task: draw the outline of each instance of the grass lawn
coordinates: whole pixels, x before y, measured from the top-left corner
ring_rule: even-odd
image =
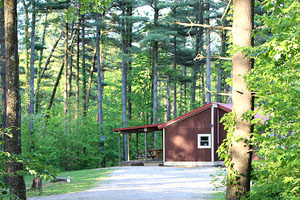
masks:
[[[91,188],[99,184],[99,181],[104,178],[109,176],[109,175],[112,171],[112,169],[108,169],[102,168],[104,169],[99,169],[83,170],[63,172],[58,174],[59,177],[67,178],[65,177],[70,176],[71,180],[71,183],[61,182],[52,183],[48,181],[43,180],[43,190],[41,191],[35,191],[31,189],[30,190],[31,186],[33,178],[34,177],[30,176],[25,177],[25,179],[27,190],[27,197],[38,196],[43,196],[66,193],[83,191]]]
[[[218,192],[212,195],[212,196],[214,200],[224,200],[226,197],[226,193],[224,192]]]

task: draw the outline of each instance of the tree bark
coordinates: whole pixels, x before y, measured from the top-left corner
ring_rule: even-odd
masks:
[[[170,81],[170,75],[168,75],[167,86],[167,116],[166,120],[169,121],[171,120],[171,98],[170,100],[171,96]]]
[[[125,14],[125,1],[123,0],[122,3],[122,16],[121,23],[122,29],[121,33],[122,45],[122,53],[124,54],[122,57],[122,104],[123,122],[123,126],[124,128],[127,127],[127,121],[126,108],[127,90],[127,75],[126,62],[124,56],[126,53],[126,48],[125,39],[126,41],[125,34],[125,18],[124,20]],[[127,150],[128,142],[128,135],[126,134],[124,134],[124,157],[125,161],[127,161],[129,160],[128,155],[128,148]]]
[[[157,94],[157,90],[158,72],[158,41],[155,41],[154,39],[154,44],[153,48],[154,56],[153,75],[153,124],[156,124],[157,122],[157,104],[158,99]],[[158,28],[158,22],[159,10],[157,7],[157,1],[155,1],[154,10],[155,11],[154,16],[154,24],[155,28]]]
[[[196,100],[196,84],[198,77],[198,72],[200,65],[200,61],[197,59],[195,59],[193,65],[193,72],[192,85],[191,104],[193,109],[196,108],[197,105]],[[197,57],[200,51],[200,49],[203,33],[203,27],[196,27],[196,35],[195,52],[194,57]],[[196,23],[203,24],[203,5],[202,0],[201,1],[197,1],[195,5],[196,21]]]
[[[68,96],[71,97],[72,93],[72,83],[73,67],[73,47],[74,49],[73,41],[72,41],[74,37],[74,20],[72,20],[71,29],[71,34],[72,36],[69,47],[69,55],[70,53],[69,62],[69,75],[68,79],[69,77],[68,86],[69,86],[68,89]]]
[[[247,196],[250,189],[251,158],[252,156],[252,146],[248,144],[252,130],[252,127],[250,121],[244,120],[242,115],[249,111],[253,110],[253,97],[251,91],[247,88],[247,84],[244,79],[244,75],[250,72],[254,62],[240,51],[239,51],[234,54],[232,59],[233,67],[233,91],[232,95],[233,105],[233,111],[235,111],[236,117],[236,125],[234,129],[233,136],[235,138],[229,147],[230,168],[237,173],[228,173],[228,180],[235,180],[227,183],[226,199],[231,200],[240,199]],[[251,47],[253,44],[253,40],[251,36],[253,28],[254,5],[254,1],[238,0],[233,0],[233,45],[240,47]]]
[[[5,151],[11,154],[20,155],[21,153],[21,106],[19,90],[19,69],[18,46],[17,17],[17,0],[4,0],[5,32],[5,39],[7,68],[6,71],[7,93],[7,126],[10,130],[11,137],[7,137],[7,139],[4,151]],[[17,173],[23,170],[23,164],[16,161],[8,162],[6,164],[7,171],[9,175],[9,183],[10,191],[19,198],[25,200],[26,198],[26,189],[24,180],[23,176],[21,176]]]
[[[46,61],[42,70],[41,71],[40,75],[38,74],[40,77],[39,79],[41,83],[41,79],[44,77],[45,71],[46,71],[51,59],[56,48],[61,38],[62,38],[63,32],[59,35],[59,36],[52,48],[50,53]],[[36,88],[37,91],[40,88]]]
[[[54,86],[53,89],[51,97],[49,103],[48,110],[50,110],[53,104],[53,103],[57,89],[57,88],[59,84],[59,82],[61,78],[63,71],[64,67],[64,63],[62,63],[62,65],[60,69],[59,73]]]
[[[127,94],[128,112],[128,120],[131,120],[132,116],[132,105],[131,96],[132,88],[130,79],[131,73],[131,68],[132,70],[131,63],[131,54],[129,50],[132,46],[132,40],[133,36],[132,32],[133,28],[133,24],[130,20],[126,20],[126,50],[127,56],[129,59],[128,63],[127,64],[127,85],[128,89]],[[133,13],[133,8],[132,3],[128,2],[126,8],[126,13],[127,17],[132,17]]]
[[[42,68],[41,70],[42,63],[43,53],[45,43],[45,39],[47,27],[48,26],[47,22],[48,10],[45,15],[44,27],[42,37],[42,47],[40,51],[39,58],[39,60],[37,70],[37,81],[35,92],[34,90],[35,96],[35,112],[38,113],[40,109],[39,94],[39,86],[41,81],[39,76],[41,72]]]
[[[98,24],[97,26],[96,45],[97,63],[97,74],[98,92],[98,110],[99,126],[100,152],[100,153],[104,155],[104,141],[105,139],[103,131],[103,114],[102,103],[103,91],[102,84],[101,67],[101,63],[100,44],[100,28]],[[101,162],[101,167],[105,167],[105,156]],[[99,15],[97,12],[97,22],[100,22]]]
[[[23,6],[24,6],[25,18],[24,36],[25,50],[25,83],[25,87],[28,88],[29,88],[29,70],[30,72],[29,67],[30,63],[29,58],[29,49],[30,45],[29,34],[29,11],[28,9],[30,5],[30,3],[26,4],[25,0],[22,0]]]
[[[1,101],[2,109],[2,125],[3,141],[5,142],[7,136],[5,135],[5,131],[7,127],[7,121],[6,117],[7,113],[7,104],[6,97],[7,99],[6,92],[6,55],[5,40],[5,36],[4,17],[4,7],[2,6],[1,11],[1,31],[0,35],[1,39],[1,93],[2,97]],[[3,5],[4,4],[4,0],[2,0],[2,5]],[[3,147],[4,148],[5,148],[4,145],[6,144],[4,142]],[[0,138],[0,142],[2,139],[2,138]],[[0,147],[1,149],[2,147],[2,146]]]
[[[89,100],[91,89],[91,88],[93,77],[94,72],[96,63],[97,51],[96,47],[94,51],[93,56],[92,62],[89,74],[88,84],[87,93],[86,99],[87,105],[87,110],[89,106]]]
[[[35,73],[34,69],[35,53],[35,33],[36,19],[35,0],[33,0],[32,3],[32,16],[31,35],[31,48],[30,67],[30,102],[28,111],[29,117],[30,115],[29,130],[31,143],[31,147],[32,149],[34,148],[33,137],[32,139],[33,131],[33,127],[34,123],[33,121],[34,107],[34,79]]]
[[[77,119],[79,115],[79,102],[80,104],[79,95],[79,77],[80,71],[79,73],[80,67],[79,68],[80,62],[79,63],[80,58],[80,28],[78,25],[77,30],[77,35],[76,48],[77,46],[76,53],[76,68],[75,83],[75,96],[76,102],[75,115],[75,119]],[[82,22],[80,21],[80,19],[78,23]]]
[[[177,116],[177,60],[176,56],[177,52],[177,24],[174,23],[174,27],[176,32],[173,39],[173,67],[174,73],[173,77],[174,85],[174,89],[173,106],[173,118],[176,118]],[[174,16],[174,20],[176,20],[176,7],[177,9],[176,5],[173,10]]]
[[[217,98],[217,102],[223,103],[222,99],[222,95],[219,94],[222,92],[223,70],[223,65],[222,61],[220,61],[218,69],[218,73],[217,90],[217,94],[218,92]],[[225,30],[221,32],[221,45],[220,56],[221,56],[225,57],[226,53],[226,32]],[[226,24],[225,22],[224,25]]]
[[[82,107],[82,114],[84,118],[87,114],[87,110],[86,95],[86,74],[85,57],[85,24],[85,15],[82,15],[82,21],[81,19],[82,27],[82,60],[82,102],[83,100]]]
[[[207,29],[206,32],[206,43],[207,47],[206,66],[206,87],[208,91],[206,93],[206,102],[209,103],[212,101],[211,98],[211,58],[210,41],[210,29]],[[207,24],[209,24],[209,17],[207,20]]]
[[[64,116],[65,114],[64,125],[65,133],[68,133],[67,121],[68,107],[68,23],[66,23],[65,26],[65,41],[64,58],[64,92]]]

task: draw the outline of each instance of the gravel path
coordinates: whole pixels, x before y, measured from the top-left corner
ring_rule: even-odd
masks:
[[[213,191],[213,187],[210,183],[211,179],[210,174],[213,174],[218,169],[213,167],[199,168],[186,168],[164,167],[117,167],[107,179],[98,186],[87,191],[53,196],[28,198],[31,200],[187,200],[194,199],[192,200],[212,199],[211,195],[217,191]]]

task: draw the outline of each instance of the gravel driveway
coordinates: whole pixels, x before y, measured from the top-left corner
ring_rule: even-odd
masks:
[[[210,174],[213,174],[218,169],[213,167],[191,168],[161,167],[148,167],[144,166],[142,167],[117,167],[108,178],[98,186],[87,191],[67,194],[43,197],[37,197],[29,198],[29,200],[183,200],[192,199],[196,200],[207,199],[213,199],[211,195],[217,191],[213,191],[213,187],[210,183],[211,179]]]

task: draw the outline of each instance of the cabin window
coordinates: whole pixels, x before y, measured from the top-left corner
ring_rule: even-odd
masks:
[[[211,135],[209,134],[198,134],[198,148],[211,148]]]

